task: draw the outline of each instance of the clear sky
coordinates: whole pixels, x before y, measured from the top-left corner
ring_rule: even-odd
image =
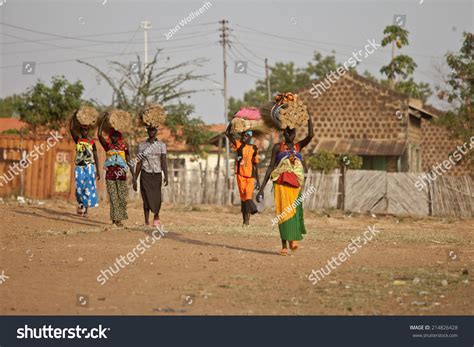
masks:
[[[208,61],[195,72],[210,75],[210,79],[199,83],[189,84],[189,88],[210,89],[183,100],[195,104],[196,114],[208,123],[224,122],[224,112],[222,92],[222,48],[219,44],[219,20],[227,19],[232,30],[228,65],[228,84],[229,96],[242,97],[243,93],[254,86],[256,80],[264,78],[263,59],[268,57],[270,66],[278,61],[293,61],[298,66],[304,67],[311,59],[315,50],[325,55],[335,49],[337,61],[342,63],[373,39],[380,43],[384,27],[393,23],[394,15],[406,15],[406,27],[409,32],[410,46],[400,51],[413,57],[418,65],[414,75],[416,80],[427,82],[434,86],[442,81],[437,69],[444,61],[443,57],[446,52],[459,50],[463,30],[473,32],[473,0],[349,1],[227,1],[209,0],[211,6],[204,13],[187,24],[167,40],[165,34],[191,12],[197,11],[207,1],[123,1],[113,0],[57,1],[37,0],[33,1],[11,0],[0,0],[0,97],[22,92],[38,79],[49,82],[54,75],[63,75],[71,81],[80,79],[85,87],[84,96],[110,104],[112,92],[105,82],[99,80],[93,70],[76,62],[75,58],[85,60],[107,71],[110,59],[128,63],[135,61],[136,54],[144,56],[143,32],[139,23],[144,20],[152,22],[149,34],[149,58],[159,47],[164,49],[160,59],[161,66],[170,66],[193,58],[204,58]],[[391,52],[388,46],[365,58],[357,68],[360,73],[366,70],[380,78],[379,68],[389,61]],[[237,60],[248,61],[248,74],[235,74],[234,65]],[[34,74],[24,74],[24,62],[35,62]],[[433,96],[429,101],[436,106],[442,107]]]

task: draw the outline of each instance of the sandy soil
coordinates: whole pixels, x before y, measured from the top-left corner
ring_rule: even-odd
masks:
[[[43,205],[7,203],[0,207],[1,234],[0,275],[0,314],[13,315],[31,314],[66,315],[208,315],[472,315],[474,311],[474,293],[472,282],[474,256],[474,220],[426,219],[402,219],[388,216],[350,215],[334,212],[327,214],[304,213],[308,233],[301,245],[305,247],[289,257],[278,256],[280,244],[278,230],[272,227],[270,210],[251,218],[252,227],[242,229],[238,207],[226,208],[215,206],[178,206],[164,205],[161,218],[167,233],[142,253],[102,285],[96,280],[101,271],[113,265],[117,257],[125,256],[151,233],[143,228],[141,204],[137,201],[129,204],[129,218],[124,229],[111,228],[106,204],[92,211],[87,219],[75,215],[74,205],[64,202],[47,202]],[[312,270],[322,268],[332,256],[336,256],[355,238],[373,225],[380,231],[376,237],[315,285],[307,279]]]

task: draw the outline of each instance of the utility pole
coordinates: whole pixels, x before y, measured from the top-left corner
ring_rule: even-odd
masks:
[[[268,58],[265,58],[265,71],[266,77],[267,95],[268,101],[271,101],[271,93],[270,84],[268,68]]]
[[[144,66],[146,67],[148,63],[148,30],[151,29],[151,25],[150,21],[142,21],[141,24],[141,26],[144,31]]]
[[[228,111],[227,88],[227,71],[226,48],[229,43],[228,38],[228,34],[226,24],[228,24],[227,20],[224,19],[218,22],[222,25],[220,30],[221,32],[220,36],[221,38],[220,42],[223,47],[223,86],[224,108],[224,124],[228,127]],[[227,189],[226,193],[227,195],[227,202],[230,203],[230,184],[229,175],[230,171],[229,164],[229,140],[226,135],[225,140],[225,162],[226,166],[225,171],[225,186]]]

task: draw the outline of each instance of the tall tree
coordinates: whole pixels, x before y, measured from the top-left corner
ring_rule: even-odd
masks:
[[[333,71],[336,71],[339,66],[342,66],[336,62],[335,53],[337,53],[333,50],[331,55],[323,57],[321,53],[317,52],[314,52],[313,61],[315,62],[309,62],[306,70],[310,75],[310,79],[323,79]]]
[[[439,123],[445,125],[453,137],[469,143],[474,133],[474,111],[472,107],[474,99],[474,37],[473,33],[463,32],[463,42],[459,52],[455,53],[449,51],[446,55],[447,64],[450,70],[446,78],[447,88],[442,88],[438,87],[438,97],[451,103],[453,109],[447,112],[439,119]],[[472,150],[469,156],[473,157]]]
[[[184,88],[185,82],[204,80],[208,75],[201,75],[196,73],[196,69],[202,66],[205,60],[201,59],[196,59],[165,68],[158,68],[157,57],[162,50],[158,50],[151,61],[143,67],[138,55],[136,65],[125,64],[115,61],[110,63],[113,68],[114,74],[110,75],[89,63],[78,60],[78,62],[86,65],[98,72],[101,77],[105,79],[113,91],[112,106],[128,111],[135,116],[149,103],[156,103],[163,104],[168,111],[167,124],[170,128],[174,136],[185,140],[188,146],[195,152],[201,152],[201,147],[210,137],[210,133],[202,120],[190,117],[195,107],[181,102],[182,98],[203,90]]]
[[[190,81],[202,80],[209,76],[196,74],[196,69],[202,66],[205,60],[201,59],[196,59],[180,63],[171,67],[158,68],[157,58],[161,50],[158,50],[151,61],[142,67],[141,59],[137,54],[137,64],[125,64],[115,61],[111,61],[110,64],[113,69],[113,75],[108,74],[97,67],[87,62],[77,60],[79,63],[87,65],[96,71],[109,85],[113,91],[113,96],[111,105],[135,114],[139,110],[151,102],[155,103],[166,104],[202,90],[188,89],[183,87],[184,84]]]
[[[382,67],[380,71],[382,74],[386,75],[390,83],[390,87],[394,90],[397,77],[400,76],[404,79],[412,75],[417,66],[413,59],[406,55],[395,55],[395,46],[400,49],[409,44],[408,39],[408,31],[397,25],[392,25],[386,27],[383,33],[385,35],[382,40],[381,45],[384,47],[392,43],[392,59],[388,65]]]
[[[54,76],[52,80],[51,86],[48,86],[41,81],[39,81],[31,88],[27,90],[15,104],[15,108],[18,112],[21,120],[29,124],[35,134],[39,127],[45,126],[54,129],[59,129],[71,115],[81,104],[81,98],[84,88],[80,81],[73,83],[68,82],[64,76]]]

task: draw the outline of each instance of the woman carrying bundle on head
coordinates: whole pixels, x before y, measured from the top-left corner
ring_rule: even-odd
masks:
[[[150,211],[154,213],[153,220],[153,226],[157,228],[161,226],[160,213],[162,198],[162,184],[167,187],[168,183],[168,176],[166,151],[166,144],[161,141],[157,138],[158,127],[163,125],[166,118],[163,107],[157,105],[149,105],[142,113],[141,117],[146,126],[148,137],[144,142],[139,143],[138,150],[138,160],[136,170],[133,179],[133,189],[137,192],[137,180],[140,175],[140,192],[142,197],[145,223],[145,227],[150,225],[149,219]]]
[[[258,151],[256,146],[252,144],[253,130],[240,129],[240,140],[235,139],[231,132],[232,127],[236,130],[236,123],[241,120],[238,118],[244,118],[248,121],[260,121],[260,116],[259,111],[255,109],[250,109],[244,108],[237,112],[233,121],[228,126],[226,130],[226,135],[229,139],[232,145],[232,149],[236,152],[237,156],[235,166],[235,174],[241,200],[241,210],[243,218],[243,227],[249,226],[250,219],[250,215],[258,212],[255,204],[253,201],[253,196],[254,188],[260,189],[259,178],[257,169],[258,159]]]
[[[97,151],[95,143],[89,135],[90,125],[80,125],[79,133],[75,131],[76,126],[77,116],[89,112],[93,118],[95,113],[98,117],[97,111],[91,107],[81,107],[73,116],[70,123],[70,132],[73,139],[76,144],[75,163],[75,171],[76,199],[78,204],[77,211],[78,215],[86,216],[89,208],[98,206],[98,198],[96,184],[96,179],[100,181],[100,173],[96,166],[98,163]]]
[[[98,130],[98,137],[102,146],[106,152],[106,159],[104,165],[106,172],[106,186],[109,198],[110,206],[110,218],[115,226],[122,227],[123,225],[122,221],[128,219],[127,210],[127,201],[128,191],[126,179],[126,172],[129,167],[132,177],[134,173],[133,168],[130,164],[130,160],[128,147],[124,140],[121,132],[111,127],[108,133],[108,140],[103,137],[103,127],[107,117],[103,117]]]
[[[302,140],[296,143],[294,141],[296,133],[296,129],[287,126],[282,129],[284,137],[284,142],[275,144],[272,151],[271,160],[264,179],[257,196],[257,201],[263,200],[264,196],[264,189],[269,179],[273,180],[275,207],[279,229],[282,245],[281,255],[287,255],[288,251],[287,240],[292,251],[296,251],[298,247],[297,241],[304,239],[302,235],[306,233],[303,217],[303,210],[300,197],[302,188],[304,184],[304,169],[302,163],[302,159],[301,150],[310,142],[314,135],[311,118],[308,117],[307,123],[308,129],[308,135]],[[300,125],[297,121],[296,125]]]

